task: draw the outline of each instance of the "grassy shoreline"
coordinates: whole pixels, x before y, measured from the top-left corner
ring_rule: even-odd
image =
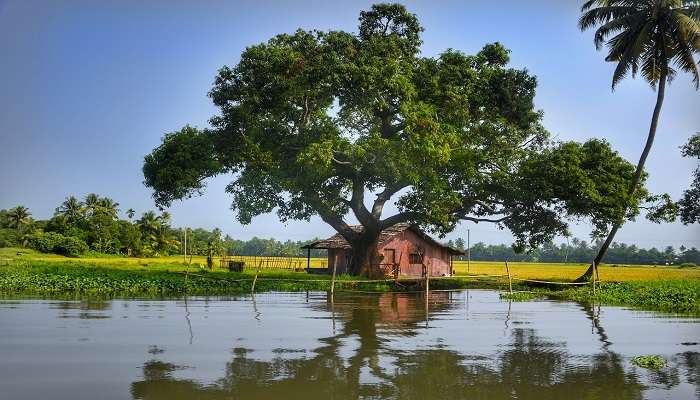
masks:
[[[4,264],[0,264],[0,296],[44,296],[73,295],[89,297],[119,297],[205,295],[237,295],[250,293],[255,271],[251,269],[236,273],[220,270],[209,271],[198,266],[185,266],[180,258],[138,260],[114,257],[108,258],[73,259],[24,251],[22,255],[4,258]],[[515,294],[502,293],[505,299],[526,300],[538,298],[627,306],[645,309],[696,315],[700,315],[700,271],[647,267],[651,272],[637,273],[625,281],[614,282],[604,281],[594,297],[590,286],[573,288],[543,287],[528,286],[522,283],[514,283]],[[331,277],[287,270],[262,269],[255,285],[255,292],[274,291],[304,291],[309,290],[326,291],[331,289]],[[335,291],[404,292],[423,290],[419,282],[403,282],[399,285],[392,282],[371,282],[361,278],[342,275],[337,277]],[[456,278],[431,280],[430,287],[435,290],[476,288],[508,291],[508,278],[481,277],[472,275],[462,275]],[[541,273],[542,265],[516,265],[512,268],[523,278],[540,278],[551,276],[550,280],[565,281],[570,280],[567,273],[561,274],[561,266],[555,266]],[[472,263],[473,271],[480,274],[499,272],[497,263]],[[650,275],[661,277],[653,279],[638,279]],[[10,253],[6,248],[4,254]]]

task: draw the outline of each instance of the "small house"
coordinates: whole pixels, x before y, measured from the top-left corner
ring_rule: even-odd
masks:
[[[424,276],[425,271],[430,271],[430,276],[452,276],[452,257],[456,255],[463,255],[464,252],[439,243],[416,226],[405,223],[395,225],[381,232],[378,243],[379,260],[372,268],[372,275],[398,276]],[[331,272],[335,266],[337,274],[348,273],[353,257],[351,246],[339,233],[329,238],[313,242],[303,247],[307,250],[308,257],[311,249],[327,249],[328,255],[327,272]],[[359,231],[362,226],[353,226],[352,228]]]

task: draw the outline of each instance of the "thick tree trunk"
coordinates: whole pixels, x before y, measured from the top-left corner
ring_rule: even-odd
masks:
[[[372,267],[378,263],[378,253],[377,249],[379,233],[371,233],[365,232],[359,239],[351,243],[353,253],[350,265],[350,273],[354,275],[360,275],[368,277],[372,277]]]
[[[628,190],[627,196],[630,200],[638,188],[646,161],[652,147],[655,138],[658,121],[664,98],[666,81],[666,73],[662,72],[659,82],[656,105],[654,109],[647,139],[644,149],[637,165],[634,178]],[[617,232],[624,222],[627,209],[627,205],[619,218],[615,223],[602,245],[593,261],[585,273],[576,280],[579,281],[585,281],[590,279],[593,273],[593,268],[601,263]]]

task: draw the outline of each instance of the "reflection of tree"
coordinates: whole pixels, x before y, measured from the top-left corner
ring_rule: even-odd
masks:
[[[400,398],[409,398],[448,397],[484,399],[614,399],[641,399],[643,386],[636,380],[635,376],[624,372],[622,361],[615,353],[602,353],[592,358],[589,365],[577,365],[571,362],[570,357],[561,344],[543,341],[531,329],[513,329],[511,347],[499,355],[494,365],[480,361],[475,362],[467,357],[453,352],[428,350],[402,356],[396,362],[400,367],[394,381]]]
[[[596,399],[600,398],[641,399],[643,388],[634,375],[625,373],[621,357],[607,350],[579,363],[567,353],[564,343],[550,342],[538,336],[534,329],[512,329],[510,345],[492,359],[474,357],[445,349],[429,349],[414,351],[399,351],[390,348],[379,333],[388,330],[416,335],[418,323],[424,318],[421,296],[384,295],[344,298],[336,296],[334,304],[321,305],[344,321],[342,332],[321,340],[322,345],[311,353],[297,354],[289,350],[280,349],[271,361],[255,360],[250,351],[242,348],[234,349],[233,358],[226,366],[224,376],[210,385],[173,377],[173,373],[177,366],[153,360],[144,365],[144,380],[132,384],[133,398],[147,400],[170,399],[279,398],[329,399],[382,398],[423,398],[526,399]],[[442,301],[438,298],[431,299],[431,309],[450,307],[446,296]],[[357,348],[347,357],[347,339],[357,339]],[[366,371],[373,376],[367,380]]]
[[[51,304],[51,308],[60,310],[59,318],[99,319],[105,318],[109,318],[109,315],[100,312],[110,310],[112,303],[107,301],[88,299],[84,299],[79,301],[60,301]],[[75,311],[77,312],[75,314],[71,313]]]
[[[678,363],[681,367],[686,373],[686,378],[687,382],[694,385],[696,393],[696,397],[700,398],[700,353],[696,352],[692,352],[688,351],[680,354],[678,358],[679,358]]]

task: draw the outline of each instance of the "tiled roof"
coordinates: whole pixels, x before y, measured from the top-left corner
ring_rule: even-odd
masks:
[[[446,245],[442,244],[431,237],[416,226],[406,223],[400,223],[384,230],[380,234],[378,244],[380,246],[389,241],[406,230],[409,229],[427,242],[436,246],[447,249],[453,254],[464,254],[464,252]],[[316,241],[301,247],[304,248],[329,249],[350,249],[351,247],[344,237],[338,233],[326,239]],[[361,232],[363,228],[361,225],[354,225],[350,228],[357,232]]]

